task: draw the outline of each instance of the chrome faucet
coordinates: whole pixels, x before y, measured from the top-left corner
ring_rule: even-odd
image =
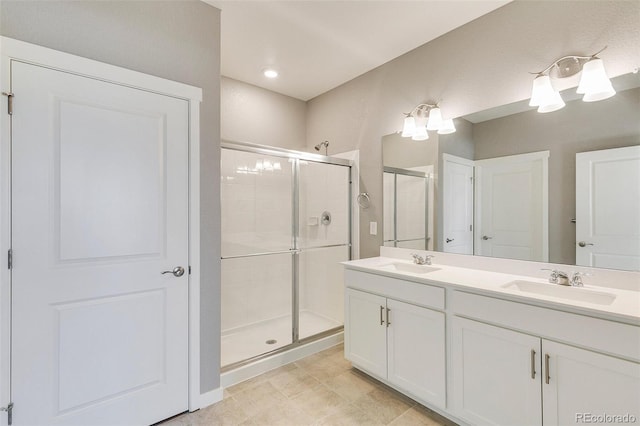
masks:
[[[423,257],[419,255],[414,253],[412,256],[414,260],[413,261],[414,264],[423,265],[431,265],[432,263],[431,259],[436,256],[430,255],[426,255]]]
[[[571,286],[582,287],[584,286],[582,279],[583,276],[589,276],[592,274],[580,272],[574,272],[572,275],[570,282]]]
[[[568,274],[565,272],[556,269],[552,269],[542,268],[542,270],[552,271],[551,272],[548,281],[551,283],[568,286],[570,285],[569,280]]]

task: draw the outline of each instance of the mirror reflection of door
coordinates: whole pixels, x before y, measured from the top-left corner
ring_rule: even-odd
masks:
[[[549,151],[494,158],[476,161],[476,213],[475,254],[496,257],[537,261],[548,261],[548,163]]]
[[[461,254],[473,254],[473,220],[474,214],[473,210],[474,198],[474,162],[466,159],[443,153],[443,215],[442,219],[443,229],[442,241],[440,241],[440,248],[445,252]]]
[[[640,270],[640,193],[640,146],[627,147],[586,152],[576,154],[576,261],[577,265],[630,270]]]

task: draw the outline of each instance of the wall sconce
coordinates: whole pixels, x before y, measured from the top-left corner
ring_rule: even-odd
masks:
[[[437,134],[449,134],[455,132],[456,130],[452,119],[443,119],[440,108],[437,104],[419,104],[409,113],[405,113],[404,125],[401,135],[403,137],[411,137],[414,141],[427,140],[429,137],[428,130],[437,130]]]
[[[563,108],[565,104],[559,93],[552,85],[551,77],[558,79],[567,78],[582,72],[579,84],[576,92],[583,95],[583,101],[592,102],[606,99],[616,94],[609,79],[606,74],[602,60],[596,56],[607,48],[606,47],[590,56],[569,55],[558,59],[541,72],[535,73],[536,77],[533,82],[532,93],[529,105],[538,107],[538,112],[543,113],[555,111]]]

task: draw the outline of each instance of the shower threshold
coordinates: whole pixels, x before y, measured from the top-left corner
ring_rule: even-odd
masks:
[[[257,323],[222,334],[221,343],[221,364],[224,370],[228,370],[258,358],[283,350],[292,345],[292,315],[286,315]],[[341,331],[343,324],[310,311],[300,311],[300,328],[299,333],[301,342],[305,342],[307,337],[324,336],[333,332]]]

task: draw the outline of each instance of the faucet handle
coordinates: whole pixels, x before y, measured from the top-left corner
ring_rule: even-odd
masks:
[[[541,268],[541,270],[544,270],[551,271],[551,273],[549,277],[549,282],[551,283],[565,285],[569,285],[569,277],[567,273],[563,271],[557,269]]]
[[[584,285],[582,281],[582,277],[587,276],[592,276],[592,274],[590,273],[576,271],[572,274],[570,282],[572,286],[582,287]]]

